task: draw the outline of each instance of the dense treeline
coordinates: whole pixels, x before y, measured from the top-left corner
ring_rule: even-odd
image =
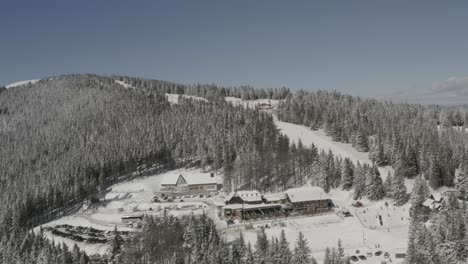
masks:
[[[408,262],[418,264],[418,263],[439,264],[445,263],[450,264],[467,263],[468,259],[468,219],[467,202],[458,200],[455,193],[450,194],[443,202],[439,210],[432,213],[428,222],[427,220],[428,212],[423,212],[428,209],[421,205],[421,201],[425,200],[429,192],[429,188],[424,180],[418,178],[413,189],[411,213],[411,220],[409,232],[408,250]]]
[[[88,256],[75,245],[73,249],[69,249],[65,243],[55,245],[45,238],[42,229],[36,233],[32,232],[26,234],[21,240],[16,237],[18,234],[13,233],[8,236],[2,236],[0,240],[0,263],[11,264],[86,264],[90,262]]]
[[[121,76],[115,76],[115,78],[140,89],[149,90],[157,90],[161,92],[173,94],[181,94],[197,96],[205,98],[210,101],[224,101],[226,97],[230,97],[241,98],[242,100],[271,99],[277,100],[284,99],[290,94],[290,90],[285,87],[280,88],[256,89],[250,86],[230,87],[224,87],[213,84],[203,84],[187,85],[164,81],[156,80],[151,80]]]
[[[391,164],[397,173],[409,178],[422,175],[429,180],[431,187],[436,188],[442,186],[453,186],[455,170],[468,155],[468,133],[458,127],[454,128],[451,126],[468,126],[468,110],[463,108],[446,108],[407,104],[395,104],[369,99],[358,98],[333,92],[306,92],[300,91],[288,97],[279,104],[278,116],[280,120],[304,125],[314,129],[322,128],[336,141],[353,144],[356,149],[362,151],[370,151],[370,158],[379,166]]]
[[[312,264],[317,262],[311,255],[311,251],[304,236],[300,233],[292,248],[283,230],[280,237],[268,238],[264,231],[258,232],[256,244],[246,243],[241,232],[239,238],[229,243],[221,238],[216,229],[213,220],[204,215],[193,216],[188,219],[179,219],[171,217],[165,217],[158,219],[148,218],[149,225],[130,242],[125,244],[116,257],[121,263],[143,264],[150,263],[183,264],[196,264],[200,263],[213,264],[290,264]],[[350,263],[339,241],[337,248],[327,248],[323,264],[341,264]]]
[[[390,196],[398,205],[407,202],[404,178],[422,174],[433,187],[456,184],[458,197],[466,198],[468,193],[468,180],[466,167],[468,134],[452,127],[468,124],[466,110],[386,103],[325,92],[299,92],[293,95],[286,88],[257,90],[250,87],[223,88],[212,85],[182,85],[169,82],[123,77],[104,77],[92,75],[69,75],[44,80],[12,89],[0,89],[0,233],[3,248],[9,248],[6,256],[16,258],[20,264],[27,260],[15,256],[31,256],[32,251],[54,250],[48,246],[24,247],[19,246],[30,236],[25,231],[37,224],[78,208],[83,201],[89,200],[112,184],[138,175],[133,172],[148,170],[152,172],[183,166],[198,166],[205,170],[222,170],[225,176],[225,190],[254,188],[264,191],[274,191],[304,184],[309,180],[327,190],[331,188],[355,189],[354,199],[365,196],[374,201]],[[359,150],[368,151],[375,165],[357,164],[325,152],[319,153],[314,146],[303,146],[302,142],[292,143],[276,129],[271,115],[223,103],[226,95],[250,100],[260,98],[283,99],[277,113],[281,120],[305,125],[315,129],[322,128],[337,141],[352,143]],[[168,104],[164,93],[174,93],[201,96],[210,101],[180,100],[179,104]],[[392,164],[396,173],[383,182],[375,166]],[[136,88],[129,88],[116,83],[117,78]]]
[[[7,236],[12,233],[19,234],[16,239],[20,241],[25,237],[24,230],[77,208],[83,201],[92,199],[96,193],[102,192],[111,184],[125,179],[141,168],[168,169],[183,166],[199,166],[207,170],[223,170],[226,176],[225,186],[228,191],[234,188],[257,188],[261,190],[276,190],[305,180],[311,169],[310,163],[317,157],[316,149],[290,143],[288,138],[278,132],[270,115],[220,102],[203,102],[191,100],[181,100],[180,104],[170,105],[165,98],[166,89],[177,91],[179,85],[158,81],[150,82],[152,86],[133,89],[117,84],[113,78],[90,75],[70,75],[55,78],[51,78],[5,91],[0,94],[0,203],[0,236]]]

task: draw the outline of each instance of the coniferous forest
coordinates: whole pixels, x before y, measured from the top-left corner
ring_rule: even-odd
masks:
[[[408,248],[410,263],[463,263],[468,255],[468,229],[466,203],[468,196],[468,133],[461,130],[468,126],[468,110],[464,108],[399,104],[355,97],[334,92],[292,92],[286,88],[257,90],[251,87],[221,87],[214,85],[189,85],[119,76],[68,75],[40,80],[36,83],[10,89],[0,89],[0,263],[88,263],[88,256],[76,248],[69,249],[65,245],[53,246],[39,233],[29,232],[37,225],[75,211],[87,202],[93,201],[111,185],[149,173],[184,167],[199,167],[206,171],[219,171],[223,173],[225,190],[256,189],[260,191],[276,191],[303,184],[310,180],[327,191],[333,188],[352,189],[355,200],[366,195],[371,201],[391,197],[399,206],[407,202],[404,178],[417,178],[411,199],[412,220]],[[144,231],[130,243],[122,244],[116,232],[114,260],[124,263],[314,263],[304,237],[299,236],[296,241],[287,241],[285,237],[269,238],[260,233],[255,245],[246,244],[242,238],[228,245],[217,232],[211,219],[203,217],[182,220],[170,218],[152,219]],[[277,129],[271,114],[230,104],[223,100],[228,96],[249,100],[264,98],[281,100],[277,110],[279,120],[304,125],[313,130],[322,129],[336,141],[350,143],[359,151],[369,152],[373,165],[353,163],[348,159],[291,140]],[[421,204],[428,193],[429,186],[435,189],[443,186],[454,187],[456,191],[438,213],[423,220]],[[181,98],[179,104],[171,104],[166,100],[165,93],[192,95],[206,98],[208,102]],[[327,251],[326,264],[344,262],[340,245]],[[396,170],[384,183],[376,167],[390,165]],[[133,87],[125,87],[116,82],[117,78]],[[290,250],[289,243],[293,243],[295,250]]]

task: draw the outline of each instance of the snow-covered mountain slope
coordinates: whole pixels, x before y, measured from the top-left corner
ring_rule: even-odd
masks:
[[[342,157],[343,158],[350,158],[351,162],[357,163],[358,161],[362,164],[364,163],[371,164],[371,161],[368,156],[369,152],[359,152],[349,144],[333,141],[329,135],[328,137],[322,129],[320,129],[315,131],[305,126],[280,121],[275,118],[275,123],[278,128],[293,141],[297,143],[300,139],[305,146],[313,144],[320,150],[324,150],[326,151],[331,150],[334,154]],[[393,174],[393,169],[389,166],[385,167],[379,167],[379,171],[384,181],[387,176],[389,171]]]
[[[24,85],[29,84],[33,84],[39,81],[39,79],[31,79],[33,80],[28,80],[20,81],[10,84],[4,87],[8,89],[11,88]]]

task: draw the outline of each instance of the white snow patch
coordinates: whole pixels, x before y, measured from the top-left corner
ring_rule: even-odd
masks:
[[[19,81],[8,85],[4,87],[8,89],[11,88],[21,86],[29,84],[33,84],[39,81],[41,79],[33,79],[31,80]]]
[[[170,103],[177,104],[179,103],[179,97],[185,98],[187,99],[191,99],[207,102],[209,101],[206,98],[189,95],[177,94],[172,94],[166,93],[165,95],[167,99]]]
[[[135,89],[135,87],[131,85],[119,80],[115,80],[115,82],[123,86],[123,87],[127,89],[132,88],[130,89]]]
[[[273,109],[276,108],[280,101],[278,100],[267,99],[247,100],[243,100],[239,98],[231,97],[225,97],[225,101],[228,102],[232,103],[235,106],[242,106],[246,108],[255,109],[261,103],[268,103],[268,101]]]

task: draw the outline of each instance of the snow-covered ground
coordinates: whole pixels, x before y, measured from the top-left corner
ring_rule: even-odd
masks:
[[[239,98],[231,97],[225,97],[225,101],[227,102],[231,102],[234,106],[238,106],[239,105],[244,106],[244,107],[253,109],[257,108],[258,104],[263,103],[270,103],[270,104],[272,108],[276,108],[279,103],[279,100],[266,99],[248,100],[243,100]]]
[[[167,99],[170,103],[177,104],[179,103],[179,96],[180,96],[187,99],[191,98],[191,99],[203,101],[208,102],[208,100],[202,97],[193,96],[189,95],[175,94],[170,94],[166,93],[165,95]]]
[[[115,80],[115,82],[123,86],[123,87],[127,89],[132,88],[130,89],[134,89],[136,88],[131,85],[119,80]]]
[[[39,81],[41,79],[31,79],[33,80],[28,80],[20,81],[10,84],[4,87],[8,89],[11,88],[24,85],[29,84],[33,84]]]
[[[128,215],[144,215],[162,216],[164,209],[170,215],[177,217],[186,215],[207,213],[211,217],[217,219],[217,214],[215,204],[218,197],[208,198],[184,198],[184,202],[177,201],[173,202],[154,203],[152,200],[156,193],[160,191],[160,184],[163,178],[168,177],[178,177],[178,175],[197,174],[202,172],[198,169],[180,169],[117,184],[111,187],[111,191],[106,194],[104,200],[99,203],[88,208],[84,208],[77,214],[66,216],[45,224],[41,227],[53,227],[64,224],[75,226],[92,227],[96,229],[110,231],[117,227],[119,231],[135,231],[139,230],[122,223],[122,217]],[[53,241],[66,243],[71,248],[75,243],[89,254],[101,254],[106,253],[109,248],[109,244],[89,244],[82,242],[77,242],[70,239],[54,235],[49,231],[45,231],[45,235]],[[36,232],[39,227],[35,228]]]
[[[282,229],[284,229],[287,238],[290,243],[292,249],[300,231],[302,232],[307,240],[313,256],[320,262],[323,261],[326,247],[336,247],[338,239],[341,239],[346,252],[349,256],[354,255],[356,250],[362,252],[358,255],[366,255],[367,251],[375,252],[380,250],[389,253],[393,263],[402,263],[395,260],[395,252],[405,252],[406,248],[408,232],[408,212],[409,204],[402,207],[385,206],[385,201],[381,201],[374,203],[369,203],[364,200],[364,207],[360,208],[349,207],[352,217],[341,218],[334,213],[317,216],[307,217],[299,217],[286,219],[274,220],[253,224],[254,229],[246,230],[243,227],[226,230],[223,234],[227,240],[232,240],[239,236],[240,231],[242,231],[245,239],[254,245],[260,227],[267,224],[271,227],[264,229],[268,237],[279,237]],[[384,260],[383,255],[379,257],[374,256],[365,261],[360,260],[356,263],[379,263]],[[377,226],[376,218],[379,214],[383,217],[382,225]],[[333,192],[331,192],[332,198],[335,201]],[[370,226],[376,226],[372,230]]]

